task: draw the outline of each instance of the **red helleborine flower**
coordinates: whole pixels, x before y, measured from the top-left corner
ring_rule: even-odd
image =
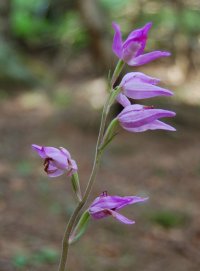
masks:
[[[128,205],[134,204],[134,203],[146,201],[149,198],[144,198],[136,196],[126,196],[122,197],[118,196],[113,196],[107,195],[107,192],[105,192],[95,199],[91,205],[88,210],[89,214],[95,219],[99,219],[104,218],[110,216],[112,216],[121,222],[127,224],[133,224],[136,222],[134,221],[129,219],[117,212],[116,211]]]
[[[74,173],[77,172],[78,168],[76,163],[75,160],[71,159],[71,156],[69,152],[64,148],[60,147],[61,148],[49,147],[41,146],[33,144],[32,146],[33,150],[35,150],[44,161],[44,169],[46,173],[47,173],[49,177],[56,177],[61,175],[65,172],[67,172],[67,175],[70,176]]]

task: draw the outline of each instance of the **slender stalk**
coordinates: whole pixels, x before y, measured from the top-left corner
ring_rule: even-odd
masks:
[[[123,60],[119,60],[114,71],[111,81],[111,87],[113,87],[123,68],[124,64]]]
[[[95,179],[99,164],[100,160],[100,155],[101,157],[102,152],[99,148],[104,131],[106,122],[107,114],[110,112],[107,108],[109,105],[110,98],[111,94],[110,94],[104,107],[102,114],[101,122],[100,127],[99,134],[97,142],[95,156],[92,170],[89,181],[84,194],[82,201],[78,204],[71,217],[66,228],[65,233],[63,238],[62,249],[62,253],[59,267],[58,271],[64,271],[67,259],[69,245],[68,241],[70,236],[70,234],[73,228],[74,223],[80,211],[85,204],[91,191]]]
[[[111,85],[110,94],[104,106],[102,114],[99,133],[96,146],[95,156],[92,170],[86,189],[82,199],[77,206],[74,211],[68,223],[64,234],[62,246],[62,252],[58,271],[65,271],[65,268],[67,260],[69,245],[69,238],[73,228],[78,215],[81,210],[85,204],[90,194],[93,184],[94,184],[102,153],[102,151],[100,147],[103,139],[105,127],[106,125],[106,121],[112,102],[113,95],[113,91],[112,87],[119,75],[123,67],[123,62],[119,61],[113,74],[111,81]]]

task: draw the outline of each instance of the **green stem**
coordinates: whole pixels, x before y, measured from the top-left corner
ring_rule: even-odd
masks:
[[[111,92],[108,98],[103,110],[102,115],[101,122],[98,139],[97,142],[95,156],[92,171],[82,200],[77,206],[70,219],[65,231],[64,238],[63,236],[62,251],[61,258],[59,267],[58,271],[64,271],[67,259],[68,252],[69,246],[68,239],[69,241],[70,234],[73,228],[73,226],[80,211],[85,204],[91,191],[97,172],[99,165],[100,159],[102,152],[99,148],[103,135],[106,122],[107,115],[109,112],[108,108],[111,95]]]
[[[65,271],[65,268],[67,260],[69,245],[69,239],[75,223],[79,213],[87,201],[87,200],[89,196],[96,177],[97,171],[99,167],[100,159],[102,154],[102,150],[100,147],[102,143],[105,128],[106,124],[106,120],[111,106],[113,101],[113,91],[112,87],[119,75],[123,67],[124,63],[120,60],[117,65],[112,77],[111,82],[111,87],[110,94],[104,106],[102,114],[100,128],[96,146],[95,156],[92,170],[86,189],[82,199],[77,206],[71,216],[66,228],[63,239],[62,246],[62,252],[58,271]]]
[[[125,63],[124,62],[123,60],[119,60],[114,71],[111,81],[111,87],[112,89],[116,81],[119,76],[119,75],[121,72]]]

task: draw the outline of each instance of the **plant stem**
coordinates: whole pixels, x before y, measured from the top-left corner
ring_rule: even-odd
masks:
[[[85,204],[88,198],[92,188],[95,179],[99,164],[102,152],[99,148],[101,141],[102,140],[106,122],[106,119],[109,112],[108,108],[111,95],[111,92],[110,95],[107,100],[104,107],[102,114],[101,122],[98,139],[97,142],[95,156],[92,170],[89,181],[84,194],[82,201],[78,204],[71,217],[66,228],[63,240],[62,247],[62,253],[59,267],[58,271],[64,271],[67,259],[69,245],[68,241],[70,236],[70,234],[73,228],[74,223],[80,211]]]
[[[100,147],[103,139],[105,127],[106,125],[106,121],[110,108],[111,105],[113,101],[112,99],[113,97],[113,91],[112,87],[119,75],[123,67],[124,63],[120,60],[117,65],[112,77],[111,82],[111,86],[110,93],[104,106],[102,114],[100,126],[99,133],[96,146],[95,156],[92,170],[86,189],[82,199],[77,206],[71,216],[66,228],[63,239],[62,246],[62,252],[58,271],[65,271],[65,268],[67,260],[69,245],[69,238],[73,228],[75,222],[77,218],[79,213],[85,204],[86,203],[91,191],[93,184],[94,184],[102,153],[102,149]]]
[[[124,65],[124,61],[123,60],[119,60],[114,71],[111,81],[111,87],[113,87],[122,70]]]

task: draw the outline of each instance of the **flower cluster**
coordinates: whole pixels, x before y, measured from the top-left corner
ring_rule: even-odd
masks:
[[[155,130],[159,129],[171,131],[175,131],[175,128],[159,120],[165,118],[176,116],[174,112],[167,110],[154,108],[154,106],[148,106],[137,104],[132,104],[130,98],[135,100],[151,98],[158,96],[170,96],[174,94],[169,90],[158,86],[160,80],[140,72],[131,72],[126,74],[122,79],[119,85],[113,88],[115,82],[122,70],[124,64],[126,63],[131,66],[139,66],[161,57],[169,56],[170,52],[159,51],[155,51],[148,53],[144,53],[148,35],[150,29],[152,24],[148,23],[143,27],[133,31],[129,34],[126,40],[122,41],[120,27],[115,23],[112,24],[115,32],[113,42],[113,51],[119,59],[118,64],[109,83],[110,87],[109,96],[103,110],[99,135],[96,148],[96,152],[93,167],[85,192],[82,197],[81,189],[79,183],[78,168],[75,160],[72,159],[70,153],[64,148],[60,148],[41,146],[33,144],[32,147],[44,161],[44,170],[49,177],[57,177],[65,173],[67,176],[71,177],[72,187],[78,199],[79,203],[73,214],[67,227],[66,233],[64,238],[69,238],[63,242],[63,250],[59,271],[63,271],[65,267],[66,257],[63,253],[68,250],[67,246],[77,240],[83,233],[90,217],[96,220],[111,216],[125,224],[132,224],[136,223],[117,212],[119,209],[132,204],[146,201],[147,197],[131,196],[112,196],[104,192],[92,202],[88,209],[84,212],[79,220],[77,219],[80,211],[85,204],[88,198],[95,179],[99,160],[105,147],[110,143],[116,134],[116,130],[119,125],[124,129],[130,132],[143,132],[149,130]],[[106,121],[109,110],[116,99],[124,108],[110,123],[106,130]]]
[[[120,92],[116,98],[117,100],[124,108],[117,118],[121,126],[126,130],[132,132],[142,132],[148,130],[164,129],[163,130],[175,131],[175,128],[157,119],[165,117],[171,117],[175,116],[175,113],[171,111],[160,109],[156,109],[152,106],[144,106],[137,104],[131,105],[129,98],[136,100],[139,99],[144,99],[159,96],[170,96],[174,94],[171,91],[156,85],[161,81],[159,79],[151,77],[143,73],[137,72],[130,72],[125,75],[119,84]],[[143,54],[146,44],[148,32],[153,24],[148,23],[142,28],[132,31],[124,42],[122,42],[120,27],[115,23],[112,24],[115,31],[113,42],[113,51],[121,60],[131,66],[137,66],[145,64],[157,58],[169,56],[170,52],[154,51],[149,53]]]

